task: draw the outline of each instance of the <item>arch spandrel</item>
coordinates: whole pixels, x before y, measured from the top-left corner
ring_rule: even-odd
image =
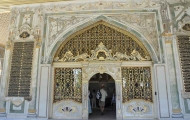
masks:
[[[108,58],[110,56],[114,58],[115,59],[109,58],[109,60],[139,60],[150,60],[150,55],[148,51],[141,41],[137,39],[134,35],[128,32],[101,20],[102,21],[100,21],[81,30],[75,33],[64,41],[57,51],[54,57],[54,61],[74,62],[83,60],[82,61],[88,60],[90,59],[85,59],[82,57],[88,58],[92,58],[93,54],[97,55],[95,57],[101,56],[101,55]],[[137,54],[141,57],[139,58],[134,58],[133,54],[135,50],[135,54],[139,53]],[[102,45],[101,44],[104,46],[104,50],[98,46]],[[99,47],[99,52],[95,53],[92,52],[97,50]],[[76,58],[78,57],[82,59],[80,59]]]

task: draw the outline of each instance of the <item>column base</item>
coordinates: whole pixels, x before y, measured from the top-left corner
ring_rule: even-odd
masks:
[[[2,108],[4,109],[0,109],[0,117],[5,117],[6,115],[6,109]]]
[[[0,117],[6,117],[6,116],[5,112],[4,114],[0,113]]]
[[[173,114],[172,112],[172,118],[183,118],[183,114],[181,113],[181,109],[172,109]]]
[[[27,117],[36,117],[37,116],[36,111],[35,109],[30,109],[29,108]]]
[[[172,118],[183,118],[183,114],[181,113],[173,113],[172,116]]]
[[[88,111],[85,109],[83,110],[82,119],[87,120],[88,120]]]

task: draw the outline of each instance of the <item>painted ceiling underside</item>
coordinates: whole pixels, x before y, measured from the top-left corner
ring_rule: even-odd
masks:
[[[29,4],[44,3],[49,2],[53,2],[68,1],[86,1],[84,0],[0,0],[0,13],[8,11],[10,11],[9,7],[12,6],[16,5]],[[178,3],[186,1],[186,2],[190,1],[190,0],[166,0],[167,2],[171,4]],[[165,1],[163,0],[152,0],[155,1]],[[102,1],[100,0],[94,0],[97,1]],[[137,1],[139,0],[135,0],[133,1]],[[145,2],[147,1],[145,0],[144,0]]]

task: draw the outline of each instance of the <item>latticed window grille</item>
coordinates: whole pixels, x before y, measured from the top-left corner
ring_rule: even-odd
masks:
[[[122,87],[123,101],[124,103],[131,100],[136,99],[142,99],[151,102],[153,102],[152,91],[151,73],[150,67],[122,67]]]
[[[81,68],[55,68],[54,71],[54,102],[56,102],[62,100],[74,100],[81,103],[82,101],[82,72]]]
[[[142,57],[149,56],[148,52],[145,48],[143,44],[138,41],[137,39],[130,37],[129,33],[125,31],[126,33],[117,28],[115,28],[108,24],[104,22],[100,22],[96,24],[91,26],[91,28],[88,28],[84,30],[82,30],[78,33],[70,38],[69,37],[66,43],[59,47],[58,51],[55,56],[61,58],[62,58],[67,51],[72,51],[70,52],[74,55],[72,56],[76,56],[83,53],[88,53],[86,54],[91,55],[91,50],[95,50],[101,42],[105,45],[106,48],[110,50],[111,49],[113,54],[115,54],[117,52],[124,53],[122,54],[126,53],[126,55],[131,55],[132,51],[135,49],[139,52]]]
[[[183,79],[184,88],[184,92],[190,92],[190,61],[189,63],[190,59],[190,41],[189,36],[178,36],[178,45],[179,51],[180,61],[182,73]]]
[[[30,98],[30,89],[32,69],[33,52],[34,46],[34,42],[15,42],[13,48],[12,59],[11,64],[11,68],[9,81],[8,96],[13,97],[24,97],[29,100]]]

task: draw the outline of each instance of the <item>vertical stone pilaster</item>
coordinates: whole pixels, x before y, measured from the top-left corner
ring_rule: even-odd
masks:
[[[82,119],[88,119],[88,80],[83,80],[82,83],[82,92],[83,90],[82,95]]]
[[[51,72],[51,64],[41,64],[39,68],[39,73],[38,71],[39,75],[38,86],[37,102],[38,100],[37,104],[38,102],[37,107],[38,117],[44,118],[48,118],[48,114],[49,100],[50,102],[49,95],[49,86],[48,82],[49,83],[51,79],[50,77],[51,75],[50,76]]]
[[[166,65],[164,64],[154,64],[154,73],[157,83],[157,89],[158,93],[157,91],[158,95],[157,94],[158,102],[158,106],[156,106],[160,109],[158,110],[157,110],[159,115],[157,115],[161,118],[170,118],[170,109],[168,99],[170,96],[168,94],[169,89],[168,86],[169,82],[167,82],[167,78],[166,75],[167,77]]]
[[[116,118],[118,119],[122,119],[122,113],[123,115],[122,110],[122,80],[115,80],[116,88]]]
[[[169,76],[170,90],[171,97],[172,109],[172,117],[175,118],[183,117],[182,113],[181,115],[181,111],[179,97],[177,82],[176,74],[175,69],[176,69],[175,66],[174,55],[172,47],[173,47],[173,42],[172,40],[174,39],[172,34],[167,34],[164,36],[165,42],[166,58],[168,69]]]
[[[37,77],[38,73],[37,75],[38,71],[38,66],[39,52],[39,48],[40,47],[36,46],[34,54],[33,65],[33,70],[32,75],[31,86],[30,90],[31,88],[31,93],[30,93],[32,98],[30,102],[29,100],[29,109],[28,111],[30,115],[30,113],[36,115],[36,100],[37,86]]]

